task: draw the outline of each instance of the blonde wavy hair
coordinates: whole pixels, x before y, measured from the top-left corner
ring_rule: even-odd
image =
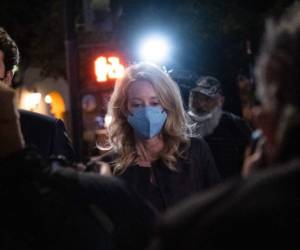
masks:
[[[160,104],[167,114],[167,119],[162,130],[162,136],[164,143],[164,147],[159,157],[169,169],[176,171],[175,165],[179,157],[182,157],[182,154],[190,142],[189,137],[189,125],[187,116],[184,109],[180,91],[176,83],[171,79],[169,75],[157,66],[151,63],[146,62],[142,62],[128,67],[123,78],[117,80],[114,90],[108,105],[108,113],[112,118],[111,122],[108,128],[110,142],[114,151],[118,157],[115,161],[114,173],[119,174],[125,171],[129,165],[136,163],[138,157],[135,145],[134,132],[127,120],[127,116],[129,112],[127,108],[128,96],[128,90],[131,84],[140,80],[148,81],[152,86],[158,97]]]

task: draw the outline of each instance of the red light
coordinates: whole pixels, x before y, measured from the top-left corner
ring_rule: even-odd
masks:
[[[108,58],[101,56],[102,57],[98,57],[95,61],[95,74],[98,82],[104,82],[110,79],[117,79],[123,77],[125,69],[125,68],[120,62],[119,58],[117,57],[108,57]]]

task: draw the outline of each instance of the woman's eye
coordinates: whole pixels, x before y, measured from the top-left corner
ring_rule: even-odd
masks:
[[[139,103],[134,103],[130,105],[134,108],[140,107],[142,105]]]
[[[161,105],[157,102],[153,103],[151,103],[151,106],[157,106]]]

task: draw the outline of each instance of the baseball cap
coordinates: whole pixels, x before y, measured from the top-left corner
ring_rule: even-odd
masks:
[[[198,92],[203,94],[209,97],[214,97],[218,95],[222,95],[221,83],[220,82],[217,78],[209,76],[204,76],[206,77],[201,77],[196,83],[197,86],[193,89],[191,90],[194,92]]]

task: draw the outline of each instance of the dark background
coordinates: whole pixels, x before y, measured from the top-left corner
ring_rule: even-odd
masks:
[[[121,0],[117,1],[110,1],[122,6],[123,12],[113,30],[106,37],[106,41],[114,42],[129,60],[133,62],[136,58],[136,41],[145,34],[152,31],[158,31],[170,37],[174,44],[172,58],[166,64],[169,69],[184,69],[200,75],[212,75],[220,79],[223,84],[226,100],[225,108],[235,113],[240,114],[238,99],[236,91],[236,78],[238,74],[251,75],[250,68],[255,60],[263,30],[265,19],[270,16],[278,16],[289,5],[295,1],[283,0],[247,1],[233,0],[224,1],[218,0],[197,0],[193,1],[167,0]],[[63,14],[63,1],[59,0],[46,1],[36,0],[19,1],[15,0],[5,0],[1,2],[0,15],[0,26],[4,27],[16,41],[20,49],[22,57],[19,74],[29,65],[41,67],[45,76],[54,76],[65,75],[64,29]],[[83,1],[74,0],[75,18],[78,39],[84,37],[85,42],[90,39],[94,41],[86,32],[82,32],[84,24]],[[186,81],[182,83],[178,82],[183,86],[192,86],[194,81]],[[251,54],[247,54],[247,42],[251,47]],[[182,87],[183,92],[188,88]]]

